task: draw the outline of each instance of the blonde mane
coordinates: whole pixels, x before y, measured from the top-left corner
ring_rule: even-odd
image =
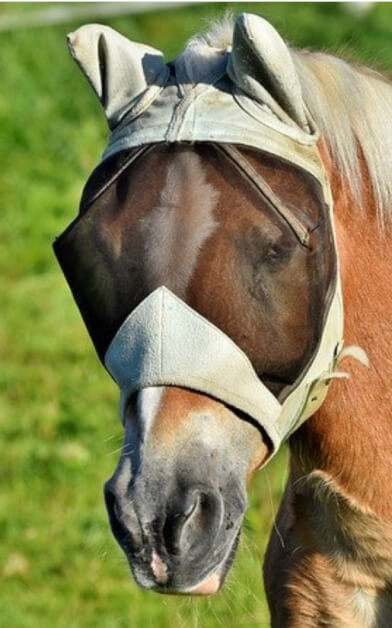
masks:
[[[392,179],[390,170],[389,157],[392,153],[392,87],[381,74],[367,68],[354,66],[344,60],[328,54],[314,52],[292,51],[301,83],[305,102],[330,150],[336,169],[349,184],[355,199],[361,206],[363,186],[360,156],[364,157],[373,193],[379,222],[383,228],[392,215]]]
[[[344,60],[329,54],[291,49],[301,84],[305,103],[329,148],[335,167],[343,179],[347,181],[358,205],[362,206],[362,195],[363,187],[360,157],[364,157],[373,193],[378,219],[382,228],[392,217],[392,179],[389,158],[392,153],[392,86],[383,75],[371,69],[354,65]],[[197,56],[208,59],[208,49],[224,49],[231,45],[234,22],[232,14],[226,14],[221,21],[213,22],[207,32],[192,38],[187,47]]]

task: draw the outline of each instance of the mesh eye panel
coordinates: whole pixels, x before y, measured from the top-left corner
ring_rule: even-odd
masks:
[[[143,273],[144,247],[142,229],[143,220],[148,212],[159,204],[168,166],[182,145],[157,144],[142,153],[140,149],[119,153],[105,161],[94,171],[85,187],[78,216],[55,242],[54,249],[98,354],[102,360],[106,350],[125,318],[152,291]],[[307,248],[299,252],[306,265],[306,290],[297,299],[305,299],[308,310],[307,336],[302,352],[294,362],[284,376],[291,379],[306,365],[315,349],[322,333],[324,318],[333,289],[336,265],[331,226],[319,183],[306,172],[280,159],[259,151],[240,148],[241,153],[265,180],[273,191],[307,229],[310,235]],[[263,199],[212,144],[193,144],[191,149],[197,152],[211,177],[226,182],[234,206],[224,209],[227,216],[237,203],[239,213],[243,197],[279,228],[286,238],[286,227],[267,200]],[[277,271],[270,279],[269,294],[287,285]],[[251,348],[239,345],[252,358],[259,375],[263,374],[257,363],[257,355],[251,355]],[[230,325],[226,329],[224,320],[212,320],[232,337]],[[257,265],[258,244],[255,240],[255,260],[252,267]],[[196,298],[189,305],[201,311]],[[243,245],[248,256],[251,244]],[[221,184],[221,197],[225,201],[225,192]],[[259,295],[260,300],[260,308],[266,304]],[[273,364],[266,369],[273,371]]]

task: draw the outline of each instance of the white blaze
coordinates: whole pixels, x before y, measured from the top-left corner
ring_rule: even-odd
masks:
[[[152,427],[160,407],[165,387],[163,386],[158,386],[154,387],[143,388],[138,394],[137,403],[139,420],[144,434],[148,434]]]

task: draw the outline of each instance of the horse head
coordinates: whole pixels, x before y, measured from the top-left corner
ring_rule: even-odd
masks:
[[[234,556],[247,503],[247,484],[253,473],[269,460],[284,439],[321,405],[335,372],[342,340],[342,313],[330,191],[317,147],[317,131],[303,101],[299,78],[289,50],[276,31],[258,16],[240,15],[229,42],[217,48],[201,38],[192,40],[180,57],[168,65],[159,51],[131,42],[105,26],[85,26],[69,37],[71,52],[97,93],[112,131],[107,150],[85,187],[78,217],[57,240],[54,248],[101,360],[119,386],[125,441],[116,471],[105,487],[105,499],[113,532],[128,559],[138,584],[162,592],[209,594],[220,588]]]

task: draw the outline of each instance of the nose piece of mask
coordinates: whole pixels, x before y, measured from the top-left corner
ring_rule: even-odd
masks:
[[[321,406],[327,394],[330,380],[343,374],[337,370],[341,361],[348,355],[363,362],[363,352],[358,348],[343,348],[342,333],[342,308],[340,286],[338,281],[318,348],[311,362],[295,383],[289,387],[281,402],[272,394],[259,378],[245,353],[222,331],[194,310],[165,287],[161,286],[144,299],[123,323],[110,344],[104,356],[104,364],[120,388],[120,413],[123,419],[129,398],[133,393],[146,387],[170,385],[193,390],[209,395],[229,406],[244,413],[257,423],[270,440],[272,447],[271,455],[277,452],[282,442]]]
[[[258,377],[248,357],[227,335],[190,307],[165,287],[161,286],[144,299],[123,323],[106,352],[104,362],[106,367],[117,383],[121,392],[120,413],[123,417],[127,403],[132,393],[146,387],[168,385],[183,387],[207,394],[251,417],[264,429],[272,443],[274,451],[280,446],[281,438],[275,427],[283,407]]]

